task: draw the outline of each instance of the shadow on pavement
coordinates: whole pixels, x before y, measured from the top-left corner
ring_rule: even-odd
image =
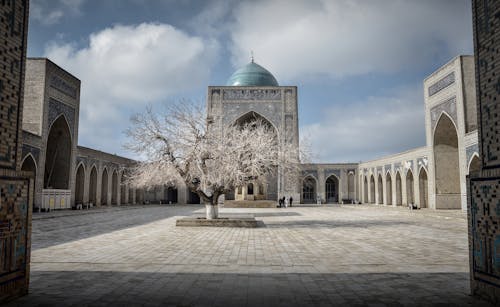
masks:
[[[269,274],[173,273],[64,271],[60,272],[36,271],[31,274],[30,294],[14,301],[10,302],[9,306],[67,306],[71,305],[106,306],[161,306],[165,305],[182,306],[351,306],[437,306],[491,306],[486,303],[468,295],[468,273],[381,273],[359,274],[344,273],[332,274]]]
[[[33,220],[32,237],[32,250],[48,247],[95,236],[115,231],[150,223],[156,221],[176,216],[190,216],[196,211],[205,209],[200,206],[192,205],[184,206],[163,206],[151,207],[146,210],[141,207],[134,209],[109,211],[102,214],[86,214],[66,216],[62,216],[54,218]]]
[[[291,228],[337,228],[341,227],[354,228],[385,227],[402,226],[415,225],[419,225],[416,223],[404,221],[390,220],[369,220],[347,221],[315,220],[289,220],[287,221],[266,221],[266,227],[271,228],[278,228],[282,227]]]

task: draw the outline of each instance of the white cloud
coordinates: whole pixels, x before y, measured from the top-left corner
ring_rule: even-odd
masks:
[[[81,88],[80,138],[89,146],[95,146],[99,149],[114,152],[121,152],[121,138],[116,136],[128,126],[131,110],[142,110],[145,105],[150,103],[165,102],[168,98],[207,84],[210,70],[218,49],[217,42],[189,35],[167,24],[145,23],[132,26],[117,25],[90,35],[88,46],[78,50],[74,44],[51,43],[47,47],[44,55],[73,74],[82,81]]]
[[[318,119],[317,123],[303,126],[300,130],[301,136],[309,141],[315,162],[354,162],[365,161],[425,145],[424,111],[423,96],[421,88],[406,88],[395,90],[386,96],[370,97],[365,101],[344,105],[337,105],[325,110],[323,118]]]
[[[234,9],[234,22],[231,26],[231,50],[235,66],[240,66],[248,61],[249,50],[254,50],[257,62],[262,64],[277,76],[278,80],[304,79],[308,75],[324,74],[336,77],[359,75],[376,72],[396,72],[418,68],[438,60],[447,59],[460,53],[472,53],[472,27],[470,1],[464,0],[435,1],[431,0],[408,1],[388,0],[369,1],[359,0],[327,0],[305,1],[296,0],[266,1],[245,1]]]
[[[75,16],[81,13],[80,9],[85,0],[59,0],[55,1],[39,0],[34,0],[30,2],[30,17],[38,22],[43,25],[52,25],[58,23],[66,15]]]

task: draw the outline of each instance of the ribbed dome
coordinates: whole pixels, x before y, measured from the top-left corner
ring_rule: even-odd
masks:
[[[278,82],[272,74],[267,70],[261,66],[252,61],[250,63],[234,72],[225,85],[230,86],[279,86]]]

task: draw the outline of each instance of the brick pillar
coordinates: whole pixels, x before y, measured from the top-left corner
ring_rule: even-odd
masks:
[[[499,212],[500,204],[500,145],[498,141],[500,134],[500,128],[498,124],[500,117],[500,1],[486,0],[472,0],[473,16],[475,66],[476,72],[476,88],[478,115],[479,148],[481,159],[481,171],[477,174],[473,174],[469,177],[467,186],[468,194],[467,204],[469,245],[470,277],[472,294],[489,300],[495,304],[500,304],[500,229],[494,226],[500,224],[500,216]]]
[[[1,1],[0,6],[0,15],[2,19],[0,30],[2,37],[0,65],[4,67],[3,74],[0,75],[0,146],[0,224],[2,229],[0,238],[2,249],[0,260],[1,275],[0,282],[0,303],[28,293],[30,260],[31,234],[31,220],[33,196],[34,173],[20,171],[22,147],[22,116],[24,81],[26,62],[26,43],[28,28],[28,1]]]

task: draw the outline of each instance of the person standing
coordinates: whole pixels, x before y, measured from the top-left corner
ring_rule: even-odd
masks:
[[[279,198],[278,203],[280,205],[278,205],[280,209],[282,206],[282,198]]]
[[[289,198],[289,206],[292,207],[293,199],[291,195]]]
[[[284,197],[283,195],[282,201],[284,204],[285,208],[289,207],[288,206],[286,199],[285,195]]]

